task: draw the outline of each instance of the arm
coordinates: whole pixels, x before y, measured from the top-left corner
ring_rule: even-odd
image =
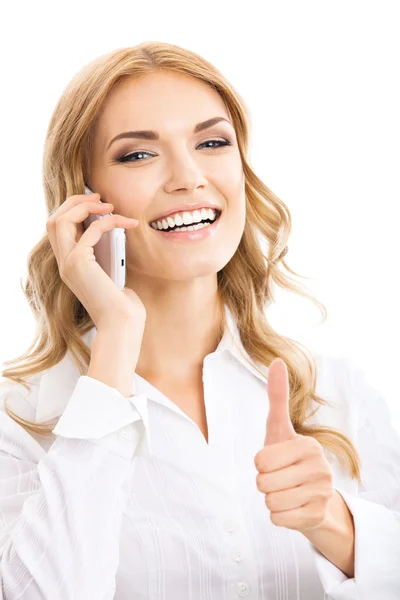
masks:
[[[328,518],[324,524],[317,529],[304,532],[302,533],[313,545],[316,549],[349,578],[354,578],[354,554],[355,540],[354,519],[343,498],[337,490],[334,490],[334,494],[331,500],[329,514]]]
[[[68,405],[54,431],[58,437],[46,455],[31,436],[0,410],[0,512],[2,527],[0,531],[0,586],[2,599],[27,598],[31,600],[47,600],[52,597],[62,600],[112,599],[115,589],[115,576],[118,566],[119,539],[124,499],[124,483],[131,470],[131,457],[137,447],[130,441],[119,441],[121,452],[115,439],[112,452],[107,446],[81,436],[85,427],[94,428],[96,419],[96,401],[103,407],[116,408],[108,415],[112,421],[109,431],[141,419],[128,398],[124,397],[117,388],[126,394],[135,366],[133,360],[129,374],[118,366],[129,356],[138,356],[133,330],[130,336],[124,331],[119,341],[115,331],[108,337],[106,332],[98,332],[98,342],[92,349],[90,372],[100,379],[84,376],[80,378]],[[81,405],[80,423],[76,422],[74,412]],[[94,409],[92,413],[87,410],[88,406]],[[73,432],[75,424],[79,432]],[[101,365],[101,373],[96,370]]]
[[[350,579],[351,571],[346,574],[324,556],[324,552],[313,546],[318,574],[330,600],[351,600],[355,597],[367,600],[400,598],[400,436],[393,426],[391,415],[384,397],[369,384],[362,369],[352,367],[349,372],[351,386],[349,400],[358,404],[358,425],[355,438],[355,444],[361,458],[361,481],[356,494],[337,488],[353,518],[355,534],[354,541],[354,574]],[[347,542],[344,547],[346,553],[352,544]]]
[[[98,332],[92,344],[91,351],[91,358],[87,375],[105,384],[118,390],[121,395],[127,398],[132,396],[132,386],[134,374],[139,357],[144,328],[144,322],[132,324],[130,320],[126,320],[120,325],[113,323]]]

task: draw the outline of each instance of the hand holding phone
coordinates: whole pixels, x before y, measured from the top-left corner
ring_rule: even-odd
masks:
[[[126,240],[125,229],[121,227],[115,227],[114,229],[104,232],[99,240],[93,249],[97,262],[117,286],[121,290],[125,289],[126,277]],[[111,212],[106,214],[90,214],[83,222],[84,231],[94,222],[112,214]],[[93,193],[87,185],[85,185],[85,193],[89,195]],[[101,200],[97,201],[102,204]]]
[[[98,196],[87,196],[87,193],[69,196],[49,218],[46,223],[48,237],[56,259],[61,279],[72,291],[86,309],[97,329],[109,330],[117,327],[125,327],[131,321],[140,335],[142,336],[146,319],[146,309],[139,297],[133,290],[128,288],[120,289],[96,260],[94,249],[104,235],[109,233],[114,229],[125,229],[138,227],[139,223],[138,219],[130,219],[121,215],[108,212],[114,205],[98,202]],[[106,218],[92,220],[85,229],[82,222],[94,215],[102,215]],[[109,242],[103,251],[108,253]],[[109,262],[110,272],[112,274],[112,261]],[[102,264],[107,268],[107,263],[105,259]]]

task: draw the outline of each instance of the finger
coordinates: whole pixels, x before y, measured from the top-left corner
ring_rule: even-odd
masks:
[[[92,203],[96,206],[100,206],[99,199],[99,194],[97,193],[92,196],[86,195],[74,195],[67,198],[48,219],[46,223],[46,231],[58,263],[59,263],[59,253],[58,242],[56,232],[56,221],[60,216],[65,214],[72,208],[85,202]],[[81,233],[83,232],[83,227]]]
[[[57,248],[56,252],[58,253],[57,259],[59,263],[66,258],[75,247],[83,231],[83,225],[81,225],[81,230],[77,240],[78,225],[80,225],[89,214],[102,214],[110,212],[112,205],[103,203],[88,203],[79,203],[62,214],[55,219],[55,226],[56,234],[54,237]]]
[[[270,366],[268,372],[267,390],[269,401],[269,411],[267,421],[266,430],[265,445],[268,445],[289,440],[297,435],[291,422],[289,410],[289,397],[290,393],[288,372],[286,364],[283,360],[278,358],[273,360]]]
[[[103,233],[118,227],[123,228],[133,228],[139,226],[139,220],[137,219],[125,217],[119,214],[105,216],[105,217],[92,223],[84,233],[81,238],[78,245],[86,247],[92,247],[97,244]]]
[[[287,466],[272,465],[273,469],[266,473],[264,471],[260,471],[256,477],[256,481],[258,489],[265,494],[282,490],[286,490],[291,488],[295,488],[300,485],[307,485],[313,482],[314,478],[314,474],[309,472],[308,466],[302,462],[291,463]],[[291,461],[297,458],[295,457],[287,459]],[[278,462],[280,457],[277,457]]]
[[[82,194],[74,195],[67,197],[65,201],[60,205],[52,216],[52,218],[56,218],[64,214],[68,211],[75,206],[82,204],[86,202],[94,203],[98,203],[100,198],[100,194],[98,193],[92,194],[94,195]]]

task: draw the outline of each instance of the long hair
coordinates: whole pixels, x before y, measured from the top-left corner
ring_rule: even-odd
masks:
[[[225,267],[217,273],[219,301],[227,305],[236,321],[243,346],[251,358],[268,367],[275,358],[282,357],[288,368],[290,391],[290,416],[296,433],[313,437],[349,469],[351,476],[360,482],[360,459],[352,442],[341,432],[326,426],[306,424],[307,412],[312,400],[321,405],[330,403],[316,394],[316,357],[301,344],[277,333],[267,320],[266,309],[274,301],[273,284],[308,298],[321,310],[324,322],[327,315],[326,307],[293,280],[287,273],[303,278],[289,267],[284,257],[288,250],[287,242],[291,231],[291,216],[287,207],[257,176],[248,162],[249,112],[241,96],[214,66],[197,54],[181,47],[163,42],[144,42],[136,46],[118,49],[97,58],[80,70],[66,87],[53,112],[46,135],[43,156],[43,183],[48,215],[52,215],[69,196],[84,193],[84,183],[89,180],[93,136],[103,103],[116,83],[126,77],[138,78],[162,70],[186,74],[211,86],[222,97],[235,129],[245,177],[246,221],[242,237],[235,253]],[[25,379],[56,365],[69,350],[82,375],[87,373],[91,351],[80,337],[94,326],[91,317],[77,298],[60,277],[58,266],[46,231],[28,256],[26,283],[21,286],[35,317],[36,327],[34,340],[24,355],[3,364],[15,366],[2,370],[2,376],[30,388]],[[6,414],[28,431],[48,435],[53,428],[18,417],[5,403]]]

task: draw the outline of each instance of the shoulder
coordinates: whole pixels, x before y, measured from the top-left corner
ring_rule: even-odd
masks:
[[[333,389],[338,392],[345,394],[349,392],[354,383],[354,376],[362,370],[359,364],[353,359],[346,356],[330,352],[323,351],[314,353],[316,359],[317,377],[317,385],[322,389]]]
[[[327,424],[346,432],[350,435],[356,431],[358,417],[365,393],[365,374],[360,364],[352,358],[347,356],[325,351],[320,351],[313,354],[316,360],[316,386],[315,393],[328,403],[324,405],[320,405],[316,414],[315,422]],[[316,409],[314,401],[311,410]],[[315,421],[311,417],[310,424]]]
[[[343,377],[347,377],[350,371],[352,371],[355,365],[354,361],[349,357],[336,353],[325,351],[320,351],[313,353],[316,359],[317,367],[321,379],[329,379],[333,377],[336,379],[338,376]]]
[[[41,373],[26,380],[26,386],[7,378],[0,378],[0,412],[5,413],[5,405],[15,413],[27,420],[33,420],[35,416],[38,390],[40,386]]]
[[[345,395],[351,395],[353,402],[359,405],[366,397],[375,397],[381,394],[373,385],[372,381],[366,368],[358,361],[354,358],[342,355],[324,352],[321,352],[316,354],[319,383],[321,387],[331,386],[340,391]]]
[[[378,412],[385,419],[390,420],[390,409],[382,391],[373,384],[371,374],[357,359],[324,352],[313,355],[317,358],[317,380],[316,393],[324,398],[329,399],[333,406],[329,414],[340,411],[344,417],[360,430],[366,423],[374,419]],[[326,408],[321,406],[321,410]]]
[[[24,420],[31,421],[35,420],[37,396],[40,385],[41,374],[30,377],[27,381],[28,388],[21,384],[6,378],[0,378],[0,452],[24,460],[39,461],[43,454],[43,449],[37,439],[36,435],[27,431],[19,424],[10,417],[6,411],[6,406],[13,413]]]

